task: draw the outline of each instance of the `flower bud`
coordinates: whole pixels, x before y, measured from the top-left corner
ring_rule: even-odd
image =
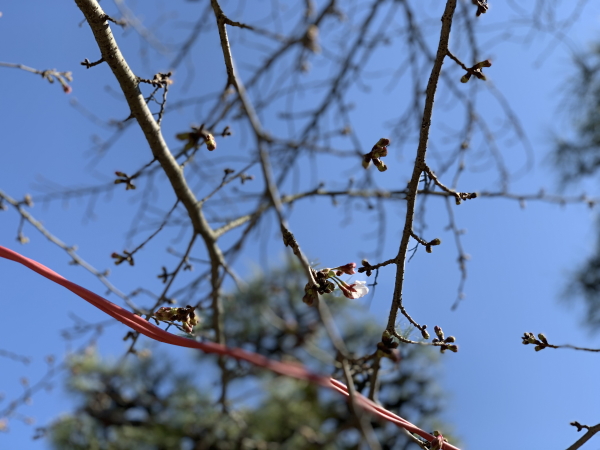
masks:
[[[352,275],[356,273],[354,269],[356,268],[356,263],[352,262],[345,265],[337,267],[339,274],[338,272],[338,276],[342,274],[342,273],[350,275]]]

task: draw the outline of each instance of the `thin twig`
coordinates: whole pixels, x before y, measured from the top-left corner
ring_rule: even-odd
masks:
[[[126,304],[136,312],[142,314],[147,313],[144,309],[139,307],[125,294],[113,285],[107,278],[106,272],[100,272],[92,266],[77,254],[75,246],[69,246],[51,233],[27,211],[23,208],[19,202],[0,190],[0,199],[4,200],[13,206],[21,216],[22,220],[25,220],[35,228],[51,242],[65,251],[72,259],[74,263],[84,268],[98,278],[108,290],[124,300]]]

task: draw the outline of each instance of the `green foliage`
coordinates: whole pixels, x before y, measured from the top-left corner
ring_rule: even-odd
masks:
[[[577,73],[571,83],[571,92],[570,99],[576,119],[576,139],[571,141],[557,139],[554,154],[556,167],[559,171],[563,184],[574,183],[589,177],[597,176],[600,171],[600,45],[597,46],[587,54],[578,56],[575,61],[577,69]],[[575,271],[571,282],[566,290],[566,296],[570,298],[581,295],[586,306],[585,323],[593,331],[600,331],[600,239],[594,253]]]
[[[586,55],[579,55],[575,61],[577,71],[575,77],[571,80],[568,100],[575,117],[576,139],[570,140],[557,139],[554,154],[555,162],[564,183],[576,182],[584,178],[596,175],[600,168],[600,45]]]
[[[207,449],[354,449],[361,445],[355,419],[350,413],[346,402],[338,395],[310,384],[272,375],[267,371],[229,360],[222,363],[220,374],[205,370],[207,361],[214,363],[213,357],[196,358],[197,353],[189,353],[189,362],[177,361],[177,367],[190,371],[184,375],[167,356],[151,357],[142,352],[137,359],[126,364],[109,364],[92,351],[70,359],[69,390],[78,398],[76,412],[57,419],[49,428],[50,441],[55,449],[144,450]],[[228,296],[224,313],[228,345],[243,347],[275,359],[297,360],[321,372],[335,366],[335,354],[324,334],[316,310],[301,303],[302,288],[305,281],[299,267],[293,265],[256,278],[245,292]],[[439,353],[414,346],[402,348],[402,360],[398,365],[383,360],[380,398],[384,406],[425,427],[440,410],[440,397],[435,385],[434,372]],[[346,324],[341,330],[348,348],[359,354],[374,348],[379,339],[376,327],[352,306],[352,302],[342,297],[327,299],[332,313],[339,324]],[[374,421],[373,426],[384,449],[417,449],[393,424]],[[370,366],[359,358],[351,363],[357,389],[366,394]],[[200,325],[197,333],[209,332]],[[333,374],[341,379],[338,367]],[[202,373],[199,381],[192,373]],[[227,400],[223,401],[223,392],[227,392]]]

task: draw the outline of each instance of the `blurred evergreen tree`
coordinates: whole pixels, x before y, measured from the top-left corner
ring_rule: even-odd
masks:
[[[92,348],[86,353],[70,358],[68,388],[78,399],[74,413],[57,418],[47,429],[53,449],[71,450],[280,449],[358,449],[361,441],[355,420],[343,398],[336,394],[306,383],[275,376],[267,371],[231,360],[221,364],[221,374],[214,371],[215,356],[189,352],[189,359],[173,361],[173,357],[142,352],[127,364],[106,362]],[[256,277],[245,292],[227,296],[225,322],[229,345],[243,347],[275,359],[297,360],[320,372],[335,365],[335,354],[324,333],[315,309],[306,307],[298,297],[306,280],[298,267],[291,265],[285,269]],[[434,376],[439,353],[432,349],[411,345],[401,349],[401,362],[383,361],[380,396],[384,406],[427,429],[439,424],[432,422],[441,410],[441,398]],[[350,352],[364,354],[367,348],[374,348],[379,339],[377,327],[346,298],[329,296],[329,306],[338,323],[346,324],[341,330]],[[372,424],[382,447],[386,449],[415,449],[420,448],[394,425],[373,420]],[[367,365],[363,358],[352,361],[352,373],[358,390],[366,394]],[[201,336],[211,317],[205,316],[194,334]],[[341,373],[337,371],[332,375],[341,379]]]
[[[569,84],[571,86],[568,98],[574,117],[576,135],[574,139],[557,139],[554,152],[554,161],[561,177],[561,181],[563,185],[576,183],[587,178],[598,176],[600,169],[600,43],[586,54],[579,55],[575,58],[576,74]],[[585,323],[593,330],[600,330],[600,222],[598,228],[599,237],[593,254],[576,270],[566,291],[568,297],[582,296],[586,306]]]

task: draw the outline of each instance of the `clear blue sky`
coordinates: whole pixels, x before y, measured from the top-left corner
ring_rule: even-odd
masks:
[[[481,198],[454,208],[459,228],[464,228],[463,245],[470,257],[465,298],[456,312],[451,309],[459,279],[452,235],[446,230],[447,218],[443,201],[429,200],[426,237],[440,237],[444,242],[430,255],[420,251],[408,266],[405,304],[413,316],[432,327],[437,324],[456,337],[461,351],[444,355],[439,380],[447,396],[446,420],[452,423],[466,450],[484,449],[566,448],[580,436],[568,423],[574,420],[590,425],[600,422],[599,364],[597,355],[567,350],[547,350],[537,353],[520,342],[524,331],[544,332],[552,343],[600,347],[600,339],[581,327],[583,309],[560,300],[570,274],[596,246],[595,212],[582,205],[560,206],[531,201],[523,208],[513,200]],[[36,75],[0,67],[1,132],[0,189],[19,199],[27,192],[39,197],[41,178],[67,186],[85,186],[111,180],[114,170],[131,171],[151,159],[137,129],[130,130],[92,171],[88,167],[94,134],[105,139],[111,133],[95,125],[69,103],[74,99],[102,119],[123,119],[129,114],[123,101],[114,93],[118,87],[106,65],[87,70],[78,64],[85,58],[96,60],[99,54],[87,25],[79,26],[83,18],[73,1],[58,5],[37,1],[2,4],[0,21],[1,61],[20,63],[40,69],[54,68],[73,71],[73,93],[68,96]],[[573,69],[566,47],[546,34],[534,34],[531,39],[504,2],[494,1],[488,14],[479,20],[479,34],[494,65],[485,71],[519,117],[534,149],[534,167],[511,183],[511,193],[535,193],[541,188],[555,192],[556,177],[548,161],[553,133],[571,133],[563,103]],[[0,304],[5,312],[0,348],[33,358],[29,366],[0,357],[0,391],[5,395],[0,409],[21,392],[23,375],[33,383],[45,373],[44,355],[64,356],[69,349],[59,331],[72,324],[69,312],[91,322],[103,320],[102,314],[70,293],[14,263],[0,259]],[[94,205],[95,220],[84,220],[88,199],[36,204],[31,213],[67,244],[78,246],[80,255],[101,271],[110,267],[112,283],[127,292],[141,285],[158,290],[155,268],[176,261],[162,250],[170,245],[180,248],[186,241],[172,243],[177,231],[159,237],[135,269],[113,265],[109,255],[128,246],[125,234],[135,216],[130,199],[140,193],[116,190],[114,195],[100,195]],[[324,265],[357,261],[375,247],[371,213],[356,209],[349,224],[341,210],[328,208],[329,201],[308,200],[295,206],[289,217],[292,229],[308,256]],[[0,212],[0,244],[41,262],[70,279],[102,295],[106,289],[86,271],[68,264],[69,258],[30,227],[24,229],[31,242],[23,247],[15,239],[19,219],[13,210]],[[394,134],[386,124],[401,113],[403,97],[402,85],[390,94],[375,82],[368,93],[356,91],[353,118],[366,152],[378,138]],[[38,393],[19,413],[36,418],[33,426],[11,418],[9,433],[0,433],[0,449],[47,448],[43,440],[31,442],[34,427],[43,425],[72,407],[57,378],[54,391]],[[184,88],[190,70],[182,65],[170,94],[174,100],[202,94],[206,86],[221,87],[223,79],[222,58],[213,35],[207,34],[201,49],[193,51],[195,68],[189,90]],[[166,68],[173,55],[157,59],[134,31],[114,33],[134,70],[147,78]],[[382,187],[404,188],[416,146],[408,145],[396,154],[392,143],[387,164],[391,169],[380,177]],[[599,35],[600,5],[590,3],[568,36],[582,51]],[[369,311],[384,325],[393,287],[393,271],[382,270],[377,292]],[[389,206],[384,257],[395,257],[404,218],[402,204]],[[479,171],[467,170],[458,187],[466,191],[496,190],[498,180],[483,162]],[[332,187],[340,187],[344,176],[363,174],[358,161],[345,161],[314,176]],[[119,356],[125,349],[123,325],[113,325],[106,330],[98,344],[103,354]],[[188,109],[166,116],[164,130],[171,145],[175,134],[197,121],[200,113]],[[180,13],[163,32],[189,29],[189,23],[204,7],[195,2],[181,2]],[[456,119],[441,93],[434,116],[434,145],[442,146],[442,122],[452,124]],[[154,1],[152,9],[139,2],[130,4],[149,28],[155,26],[169,9]],[[502,134],[502,118],[496,105],[483,90],[479,112]],[[243,158],[243,135],[219,143],[219,158]],[[513,173],[525,164],[523,153],[499,138],[499,146]],[[257,260],[259,243],[254,243],[235,267],[245,275],[264,262]],[[278,238],[270,240],[266,252],[268,264],[277,265],[284,253]],[[401,48],[385,48],[390,60],[377,61],[392,71],[402,59]],[[439,2],[425,2],[437,28],[441,11]],[[168,190],[151,200],[166,210],[172,203]],[[566,190],[567,196],[582,193],[581,186]],[[600,194],[593,183],[586,192],[592,196]],[[114,4],[104,1],[104,8],[114,14]],[[599,436],[583,448],[597,448]],[[337,179],[329,176],[334,170],[343,175]],[[523,38],[515,39],[508,35],[511,30]],[[28,320],[17,320],[25,309]]]

